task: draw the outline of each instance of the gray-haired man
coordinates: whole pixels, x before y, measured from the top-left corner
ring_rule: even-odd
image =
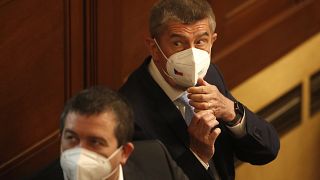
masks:
[[[128,80],[120,90],[129,100],[133,106],[135,114],[135,139],[158,139],[162,141],[178,164],[191,179],[234,179],[235,175],[234,166],[234,156],[241,160],[254,164],[265,164],[276,158],[279,148],[279,139],[275,130],[270,124],[257,116],[233,97],[225,86],[223,78],[217,67],[210,63],[212,46],[217,37],[215,30],[215,18],[212,10],[208,2],[204,0],[163,0],[156,3],[152,9],[149,23],[150,37],[146,41],[151,56],[130,76]],[[241,73],[241,69],[234,74]]]

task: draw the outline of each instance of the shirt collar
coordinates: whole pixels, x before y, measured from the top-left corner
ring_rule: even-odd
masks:
[[[119,176],[118,180],[124,180],[123,175],[122,166],[120,164],[119,167],[120,165],[119,170]]]
[[[174,101],[180,97],[184,92],[184,91],[173,88],[163,77],[158,69],[155,64],[152,58],[148,66],[149,73],[150,73],[152,77],[156,82],[162,89],[170,99],[172,101]]]

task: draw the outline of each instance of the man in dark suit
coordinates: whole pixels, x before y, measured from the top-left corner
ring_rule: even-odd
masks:
[[[265,164],[276,158],[280,146],[278,136],[274,128],[268,123],[256,115],[234,98],[227,89],[221,74],[216,66],[210,63],[211,49],[213,44],[217,37],[215,30],[215,18],[211,8],[206,0],[173,0],[167,1],[163,0],[155,4],[151,11],[149,28],[151,37],[146,39],[146,43],[151,54],[137,70],[130,75],[126,83],[120,88],[120,92],[126,96],[133,106],[135,117],[135,128],[134,139],[157,139],[161,140],[178,164],[191,179],[234,179],[235,175],[234,166],[234,157],[243,161],[253,164]],[[235,74],[241,73],[241,67]]]
[[[98,179],[121,180],[166,179],[179,180],[188,179],[177,165],[161,142],[157,141],[142,141],[134,144],[130,142],[133,132],[133,114],[132,110],[124,99],[116,93],[106,88],[97,87],[82,91],[70,100],[68,101],[61,116],[61,154],[60,159],[56,161],[49,167],[39,173],[31,179],[84,179],[91,180]]]

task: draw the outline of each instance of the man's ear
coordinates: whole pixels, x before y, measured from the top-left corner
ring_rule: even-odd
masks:
[[[216,40],[217,38],[217,33],[213,33],[211,41],[212,42],[211,47]]]
[[[122,148],[121,161],[120,160],[121,165],[124,165],[129,157],[133,151],[134,149],[134,145],[130,142],[128,143],[125,144],[125,146],[124,144]]]
[[[149,51],[149,52],[152,57],[154,61],[156,61],[160,58],[159,55],[159,50],[153,38],[148,37],[145,39],[145,43]]]

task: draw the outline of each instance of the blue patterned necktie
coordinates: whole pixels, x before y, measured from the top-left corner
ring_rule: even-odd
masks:
[[[190,123],[194,115],[194,107],[193,107],[189,104],[189,100],[185,91],[184,94],[175,101],[179,109],[182,114],[187,125],[189,126]],[[214,177],[214,180],[220,180],[220,178],[213,162],[213,160],[209,167],[211,169],[208,171],[211,171]],[[183,108],[184,110],[184,111],[182,110]]]
[[[183,105],[184,109],[184,115],[183,112],[180,108],[182,107],[180,106],[179,108],[182,113],[182,114],[187,125],[189,126],[190,123],[194,114],[194,108],[189,104],[189,100],[187,96],[187,95],[186,91],[182,96],[177,99],[176,102]]]

